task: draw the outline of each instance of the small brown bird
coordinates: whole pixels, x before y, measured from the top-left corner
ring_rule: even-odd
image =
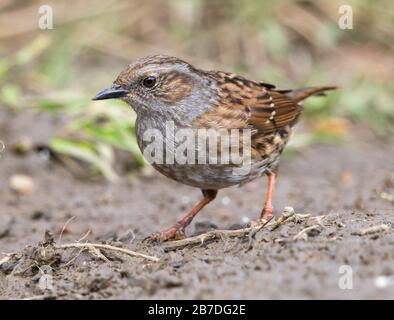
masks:
[[[154,133],[156,141],[160,141],[162,149],[152,152],[155,161],[150,161],[156,169],[167,177],[202,190],[203,198],[189,213],[172,227],[160,234],[161,241],[184,237],[184,230],[198,212],[215,198],[219,189],[236,185],[241,185],[265,174],[268,178],[268,190],[260,219],[268,219],[273,215],[272,198],[280,155],[289,139],[292,128],[296,123],[303,109],[299,103],[311,95],[324,95],[324,92],[336,88],[331,86],[305,88],[292,90],[278,90],[274,85],[249,80],[241,76],[221,71],[203,71],[178,58],[161,55],[152,55],[137,60],[121,72],[111,87],[98,93],[92,100],[120,98],[130,104],[137,114],[136,131],[139,146],[144,154],[152,148],[152,139],[147,139],[147,133]],[[241,168],[244,164],[230,162],[222,155],[234,146],[234,141],[244,153],[242,159],[249,159],[248,170],[234,170]],[[214,130],[216,139],[203,135],[191,140],[194,144],[183,149],[185,140],[178,138],[178,134],[186,129],[194,132]],[[241,135],[229,142],[230,148],[224,150],[226,133],[235,129],[248,132],[249,136]],[[210,150],[207,146],[214,146],[217,154],[211,157]],[[208,143],[202,148],[200,142]],[[193,161],[180,161],[186,158]],[[169,126],[175,130],[168,130]]]

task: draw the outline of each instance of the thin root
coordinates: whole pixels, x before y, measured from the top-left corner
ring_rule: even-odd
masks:
[[[377,225],[365,228],[355,232],[353,234],[362,236],[374,234],[387,231],[390,227],[388,225],[384,224],[379,224],[381,225]]]
[[[63,226],[59,235],[58,242],[61,243],[63,234],[65,231],[70,222],[74,220],[77,217],[73,216],[71,217],[67,220]]]
[[[313,230],[318,229],[322,226],[318,224],[317,224],[308,227],[302,230],[296,235],[293,238],[294,241],[299,240],[307,240],[308,238],[308,232],[312,231]]]
[[[109,245],[105,244],[83,243],[72,243],[70,244],[66,244],[58,245],[54,246],[59,249],[72,248],[85,248],[89,250],[91,251],[89,252],[94,252],[95,255],[106,261],[110,261],[98,250],[102,249],[103,250],[107,250],[119,252],[135,257],[139,257],[152,261],[157,262],[160,260],[158,257],[146,255],[141,253],[122,248]]]

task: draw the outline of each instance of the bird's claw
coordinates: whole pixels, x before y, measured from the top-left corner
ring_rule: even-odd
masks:
[[[186,238],[184,230],[181,228],[174,226],[162,232],[154,233],[153,233],[144,239],[143,242],[147,243],[154,244],[162,243],[168,241],[180,240]]]
[[[143,243],[152,244],[158,244],[160,241],[160,233],[153,233],[151,234],[142,240]]]
[[[183,228],[179,228],[178,226],[174,226],[160,233],[159,240],[160,242],[164,242],[172,240],[181,240],[185,238],[186,238],[186,236]]]

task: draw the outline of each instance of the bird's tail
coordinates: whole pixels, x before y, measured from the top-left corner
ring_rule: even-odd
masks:
[[[337,88],[336,86],[324,86],[320,87],[310,87],[297,89],[289,90],[277,90],[280,92],[286,95],[292,99],[298,102],[299,102],[311,96],[325,96],[325,91],[338,89]]]

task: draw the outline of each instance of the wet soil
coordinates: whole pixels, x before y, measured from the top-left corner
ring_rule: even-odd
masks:
[[[200,191],[169,180],[157,174],[124,176],[118,184],[110,184],[104,181],[85,181],[78,179],[62,166],[48,159],[44,154],[33,151],[24,156],[13,154],[8,147],[21,136],[31,136],[34,144],[42,143],[61,126],[64,120],[47,115],[11,114],[0,109],[0,138],[7,148],[0,153],[0,261],[0,298],[115,299],[256,299],[393,298],[394,294],[394,200],[389,196],[394,194],[394,141],[377,139],[368,129],[355,127],[351,136],[345,143],[332,145],[313,145],[292,156],[282,159],[274,202],[276,212],[279,216],[285,206],[292,206],[298,214],[327,215],[319,227],[308,232],[306,237],[293,238],[311,224],[311,220],[289,222],[272,231],[264,228],[252,238],[220,239],[167,252],[159,244],[142,241],[150,234],[170,226],[200,199]],[[254,181],[240,188],[230,188],[220,192],[217,199],[198,216],[188,230],[188,236],[213,228],[228,229],[235,224],[242,224],[259,216],[266,188],[266,180]],[[58,245],[77,241],[87,234],[80,242],[105,243],[159,257],[157,262],[104,250],[100,254],[79,248],[59,249]],[[19,195],[9,189],[9,178],[14,174],[25,174],[34,178],[35,188],[31,194]],[[382,225],[387,226],[381,230],[363,234],[362,229]],[[53,235],[45,237],[47,229]]]

